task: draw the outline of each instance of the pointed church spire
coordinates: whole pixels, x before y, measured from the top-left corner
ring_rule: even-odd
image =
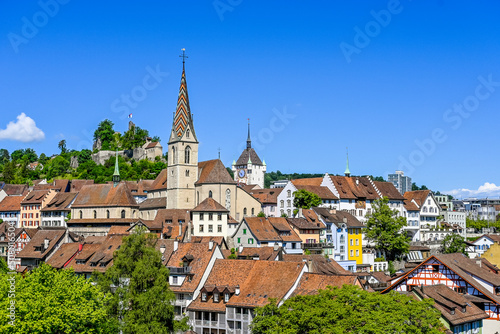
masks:
[[[192,134],[192,139],[196,140],[193,123],[192,116],[190,109],[187,87],[186,77],[185,70],[185,59],[188,58],[185,54],[185,49],[182,48],[183,54],[179,56],[183,58],[183,67],[180,86],[176,110],[174,116],[172,131],[171,141],[180,139],[189,128],[190,130],[190,137]]]
[[[248,130],[247,145],[247,149],[250,149],[251,147],[250,129],[250,120],[248,117]]]
[[[351,175],[349,168],[348,152],[348,148],[346,146],[346,152],[347,158],[346,169],[344,173],[345,173],[345,176],[350,177],[350,173]]]
[[[118,150],[116,150],[115,168],[114,171],[112,178],[114,186],[115,187],[119,184],[120,180],[119,166],[118,161]]]

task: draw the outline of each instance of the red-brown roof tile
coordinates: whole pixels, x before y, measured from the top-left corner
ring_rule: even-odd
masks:
[[[223,163],[218,159],[199,162],[198,167],[199,178],[195,184],[213,183],[232,184],[236,183],[231,177]]]
[[[118,207],[122,206],[129,207],[139,207],[131,194],[126,183],[121,181],[116,187],[111,184],[99,184],[83,186],[72,206],[73,208],[96,207]]]
[[[25,197],[21,196],[6,196],[0,203],[0,212],[19,211],[20,211],[21,207],[21,203]]]

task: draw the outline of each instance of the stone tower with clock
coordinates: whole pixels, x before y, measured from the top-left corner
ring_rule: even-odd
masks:
[[[251,146],[250,129],[250,123],[248,123],[248,132],[247,145],[245,150],[241,154],[237,161],[233,161],[232,168],[234,175],[234,180],[240,183],[250,185],[257,185],[264,189],[264,179],[266,170],[266,166],[265,161],[261,161],[261,160],[255,151]]]
[[[195,183],[198,178],[198,147],[199,143],[195,133],[189,102],[185,72],[185,63],[183,57],[183,68],[176,110],[174,116],[171,133],[168,144],[167,191],[167,209],[191,209],[196,206],[195,199]]]

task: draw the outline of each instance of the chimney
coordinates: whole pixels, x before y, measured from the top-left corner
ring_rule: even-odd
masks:
[[[209,241],[209,251],[211,251],[213,249],[214,243],[213,241]]]
[[[50,240],[47,238],[45,238],[44,241],[44,247],[43,249],[44,251],[48,249]]]
[[[235,288],[235,295],[239,295],[240,293],[240,287],[238,284]]]
[[[279,247],[278,243],[275,243],[273,248],[275,252],[276,251],[280,248]]]
[[[183,222],[179,221],[179,236],[183,235],[182,234],[182,223]]]
[[[243,245],[239,245],[238,249],[238,253],[241,253],[243,250]]]
[[[174,252],[177,251],[179,242],[176,240],[174,242],[173,250]]]
[[[343,219],[343,222],[347,224],[347,219],[345,216]]]
[[[480,267],[482,267],[482,263],[481,259],[476,259],[476,264]]]
[[[299,208],[298,212],[298,216],[296,217],[300,218],[304,217],[303,214],[303,209],[301,208]]]
[[[160,247],[160,251],[163,255],[166,249],[165,245],[161,245]]]

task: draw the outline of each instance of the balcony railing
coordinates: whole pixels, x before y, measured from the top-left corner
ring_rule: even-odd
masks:
[[[176,274],[174,275],[185,274],[191,273],[190,272],[192,268],[191,266],[186,266],[188,267],[167,267],[169,270],[171,275]]]
[[[329,246],[328,243],[302,243],[302,249],[313,249],[324,248]]]

